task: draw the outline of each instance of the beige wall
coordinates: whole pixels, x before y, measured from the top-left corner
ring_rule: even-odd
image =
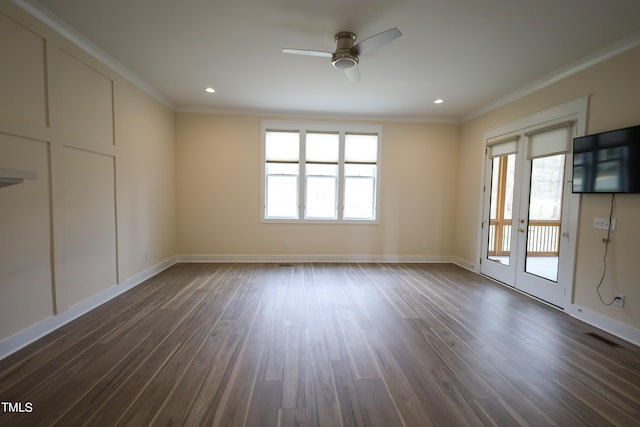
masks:
[[[8,2],[0,4],[0,167],[37,171],[37,179],[0,189],[0,341],[42,321],[63,314],[69,309],[174,256],[176,247],[174,120],[173,112],[131,86],[110,70]]]
[[[178,113],[176,126],[178,189],[178,252],[182,255],[195,255],[211,257],[247,256],[270,257],[333,257],[346,260],[362,257],[370,259],[451,256],[453,252],[454,210],[457,156],[458,126],[446,124],[402,123],[383,123],[380,207],[380,223],[375,225],[264,224],[260,222],[260,168],[261,120],[274,118],[266,117]],[[427,242],[427,249],[420,248],[423,241]]]
[[[457,196],[458,209],[457,216],[456,255],[472,264],[479,258],[478,247],[478,230],[481,198],[478,183],[482,176],[483,131],[586,95],[590,95],[587,134],[640,124],[640,86],[637,81],[640,74],[640,48],[636,48],[527,96],[519,100],[464,123],[462,129]],[[617,229],[613,234],[608,257],[608,272],[601,290],[605,299],[610,300],[615,292],[625,293],[626,301],[624,309],[604,306],[598,299],[595,289],[602,273],[604,247],[602,240],[604,231],[592,229],[593,217],[608,217],[610,205],[610,195],[582,195],[581,201],[574,297],[573,303],[594,312],[635,328],[640,328],[640,262],[640,195],[621,195],[616,197],[616,211],[614,216],[618,220]]]

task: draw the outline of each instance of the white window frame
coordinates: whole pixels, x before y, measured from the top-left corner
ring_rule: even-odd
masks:
[[[261,179],[260,222],[265,223],[348,224],[378,224],[380,217],[380,191],[382,136],[382,125],[345,124],[268,121],[263,121],[261,125],[261,160],[260,172]],[[298,218],[266,218],[266,170],[265,137],[267,131],[298,131],[300,135],[300,154],[298,166]],[[339,133],[339,153],[337,183],[337,219],[321,219],[305,218],[306,188],[306,167],[305,144],[307,132],[311,133],[316,132]],[[345,181],[344,170],[345,160],[344,155],[345,135],[350,133],[361,134],[377,134],[377,150],[376,173],[374,179],[374,219],[344,218],[344,191]]]

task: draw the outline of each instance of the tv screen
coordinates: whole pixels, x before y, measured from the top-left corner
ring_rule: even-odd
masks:
[[[640,125],[637,126],[574,138],[573,143],[573,193],[640,193]]]

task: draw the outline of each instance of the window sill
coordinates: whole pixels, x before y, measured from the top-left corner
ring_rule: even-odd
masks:
[[[300,220],[296,219],[268,219],[262,218],[259,222],[266,224],[283,224],[324,225],[378,225],[380,220],[318,220],[304,219]]]

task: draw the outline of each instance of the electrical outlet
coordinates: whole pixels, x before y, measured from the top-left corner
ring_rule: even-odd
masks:
[[[613,305],[619,307],[624,307],[624,300],[625,298],[623,294],[615,294],[614,298]]]
[[[593,221],[593,228],[596,229],[605,230],[609,230],[609,218],[601,218],[595,217]],[[611,221],[611,231],[615,231],[616,221],[617,220],[613,219]]]
[[[286,240],[284,242],[284,247],[287,248],[289,247],[289,242],[290,241]]]
[[[427,249],[428,245],[426,241],[422,241],[421,246],[422,249]]]

